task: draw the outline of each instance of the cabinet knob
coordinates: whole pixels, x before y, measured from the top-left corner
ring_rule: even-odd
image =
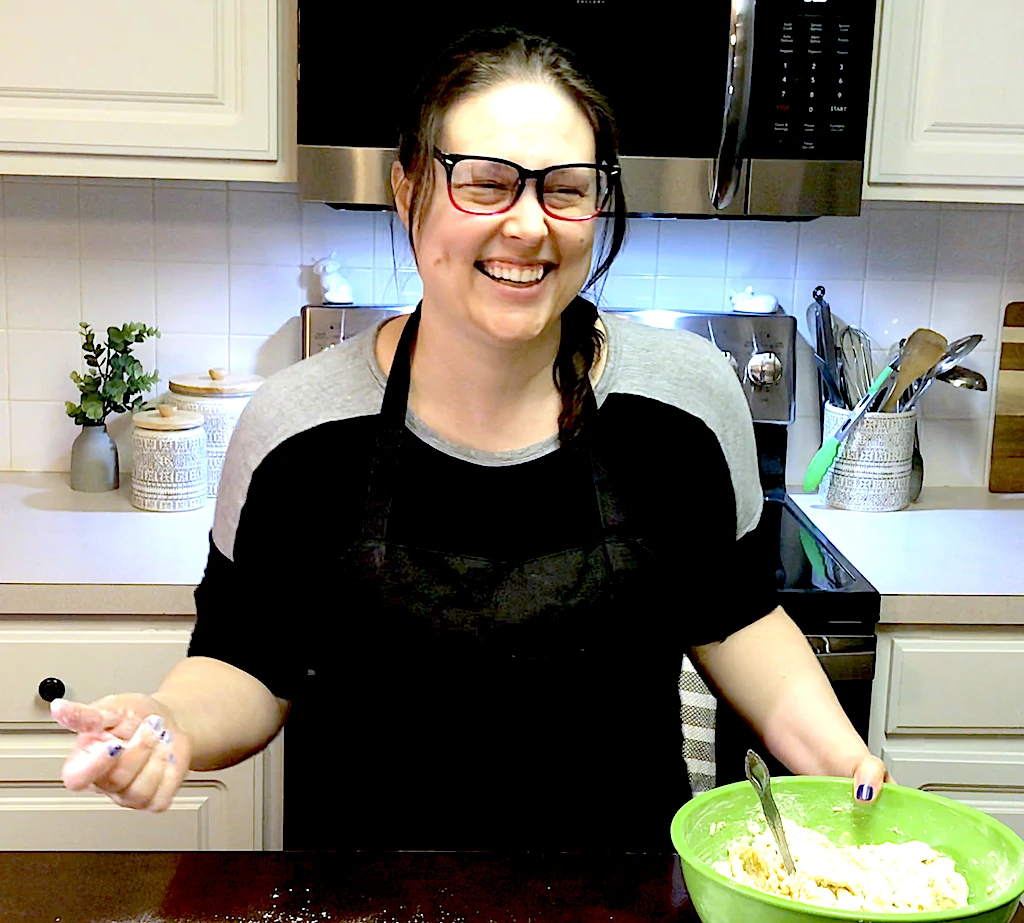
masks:
[[[63,682],[59,678],[53,677],[44,678],[39,684],[38,689],[39,696],[46,702],[51,702],[56,699],[65,697],[66,688]]]

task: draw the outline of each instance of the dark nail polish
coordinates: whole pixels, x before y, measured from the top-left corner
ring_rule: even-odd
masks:
[[[120,744],[112,743],[107,746],[107,752],[109,757],[114,758],[118,757],[123,751],[123,748]]]
[[[176,759],[173,753],[167,755],[167,763],[172,764],[176,763]]]
[[[158,734],[164,729],[164,723],[162,717],[158,715],[151,715],[146,718],[146,723]]]
[[[173,739],[172,732],[167,729],[165,729],[160,732],[159,737],[160,742],[166,745],[171,743]]]
[[[873,796],[873,788],[869,785],[863,784],[858,787],[856,794],[856,799],[864,801],[870,801]]]

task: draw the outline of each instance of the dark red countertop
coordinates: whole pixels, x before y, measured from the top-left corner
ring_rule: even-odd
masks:
[[[27,921],[34,923],[610,923],[699,923],[679,876],[674,855],[586,855],[574,854],[505,856],[481,853],[420,853],[368,854],[245,852],[139,853],[11,853],[0,853],[0,922]],[[1024,923],[1024,907],[1019,907],[1012,923]]]

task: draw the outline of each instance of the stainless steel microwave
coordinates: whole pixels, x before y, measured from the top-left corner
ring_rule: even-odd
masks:
[[[392,203],[388,178],[397,140],[397,112],[434,56],[461,33],[497,22],[551,37],[571,49],[599,89],[609,98],[619,124],[624,190],[631,214],[739,217],[806,217],[860,213],[875,11],[875,0],[687,0],[646,6],[633,0],[526,0],[506,5],[454,0],[441,4],[401,4],[381,13],[379,30],[353,30],[353,8],[336,0],[300,0],[298,124],[300,190],[304,199],[354,207],[387,207]]]

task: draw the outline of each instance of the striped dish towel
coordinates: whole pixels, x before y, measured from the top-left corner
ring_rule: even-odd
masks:
[[[715,788],[716,782],[715,732],[717,701],[688,657],[684,656],[678,686],[681,706],[680,710],[683,733],[683,755],[693,795]]]

